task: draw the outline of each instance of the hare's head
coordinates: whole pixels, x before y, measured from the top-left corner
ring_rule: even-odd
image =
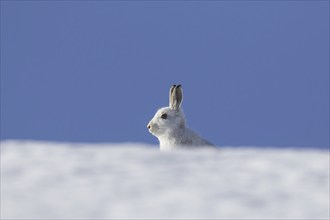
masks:
[[[150,133],[157,137],[165,136],[170,135],[174,132],[178,131],[178,129],[183,129],[185,126],[185,118],[181,106],[183,98],[183,94],[181,85],[174,85],[170,88],[169,97],[169,107],[164,107],[158,110],[155,115],[152,119],[147,126]]]

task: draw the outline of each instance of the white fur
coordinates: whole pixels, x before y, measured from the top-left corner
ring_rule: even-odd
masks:
[[[189,128],[187,127],[185,117],[181,107],[183,96],[182,91],[182,87],[174,85],[170,90],[170,102],[169,107],[164,107],[158,110],[155,115],[149,123],[147,127],[148,127],[150,133],[157,137],[160,143],[160,151],[169,151],[174,149],[183,148],[191,148],[198,147],[213,146],[214,145],[201,137]],[[168,114],[166,119],[161,118],[162,114]]]

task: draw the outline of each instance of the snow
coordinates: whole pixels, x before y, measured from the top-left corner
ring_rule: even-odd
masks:
[[[288,148],[287,149],[252,147],[222,147],[218,149],[184,150],[173,152],[160,152],[156,146],[135,143],[119,144],[88,144],[56,143],[25,141],[1,141],[1,219],[105,219],[118,218],[151,219],[190,218],[208,219],[212,218],[241,219],[329,219],[329,150]]]

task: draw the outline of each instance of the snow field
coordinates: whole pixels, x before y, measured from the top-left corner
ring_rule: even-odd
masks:
[[[23,141],[1,141],[1,219],[92,219],[131,218],[138,219],[183,218],[208,219],[212,218],[243,219],[329,219],[329,151],[308,149],[289,149],[250,147],[223,147],[218,150],[210,149],[189,151],[185,150],[173,152],[160,152],[156,146],[135,143],[121,144],[82,144]]]

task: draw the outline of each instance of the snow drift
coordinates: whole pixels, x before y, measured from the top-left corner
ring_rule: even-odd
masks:
[[[1,146],[1,219],[80,219],[141,218],[145,219],[174,218],[195,218],[276,219],[292,218],[299,219],[329,219],[329,151],[323,150],[300,149],[252,148],[224,147],[218,150],[213,149],[162,153],[154,146],[138,144],[84,144],[8,141],[2,141]]]

